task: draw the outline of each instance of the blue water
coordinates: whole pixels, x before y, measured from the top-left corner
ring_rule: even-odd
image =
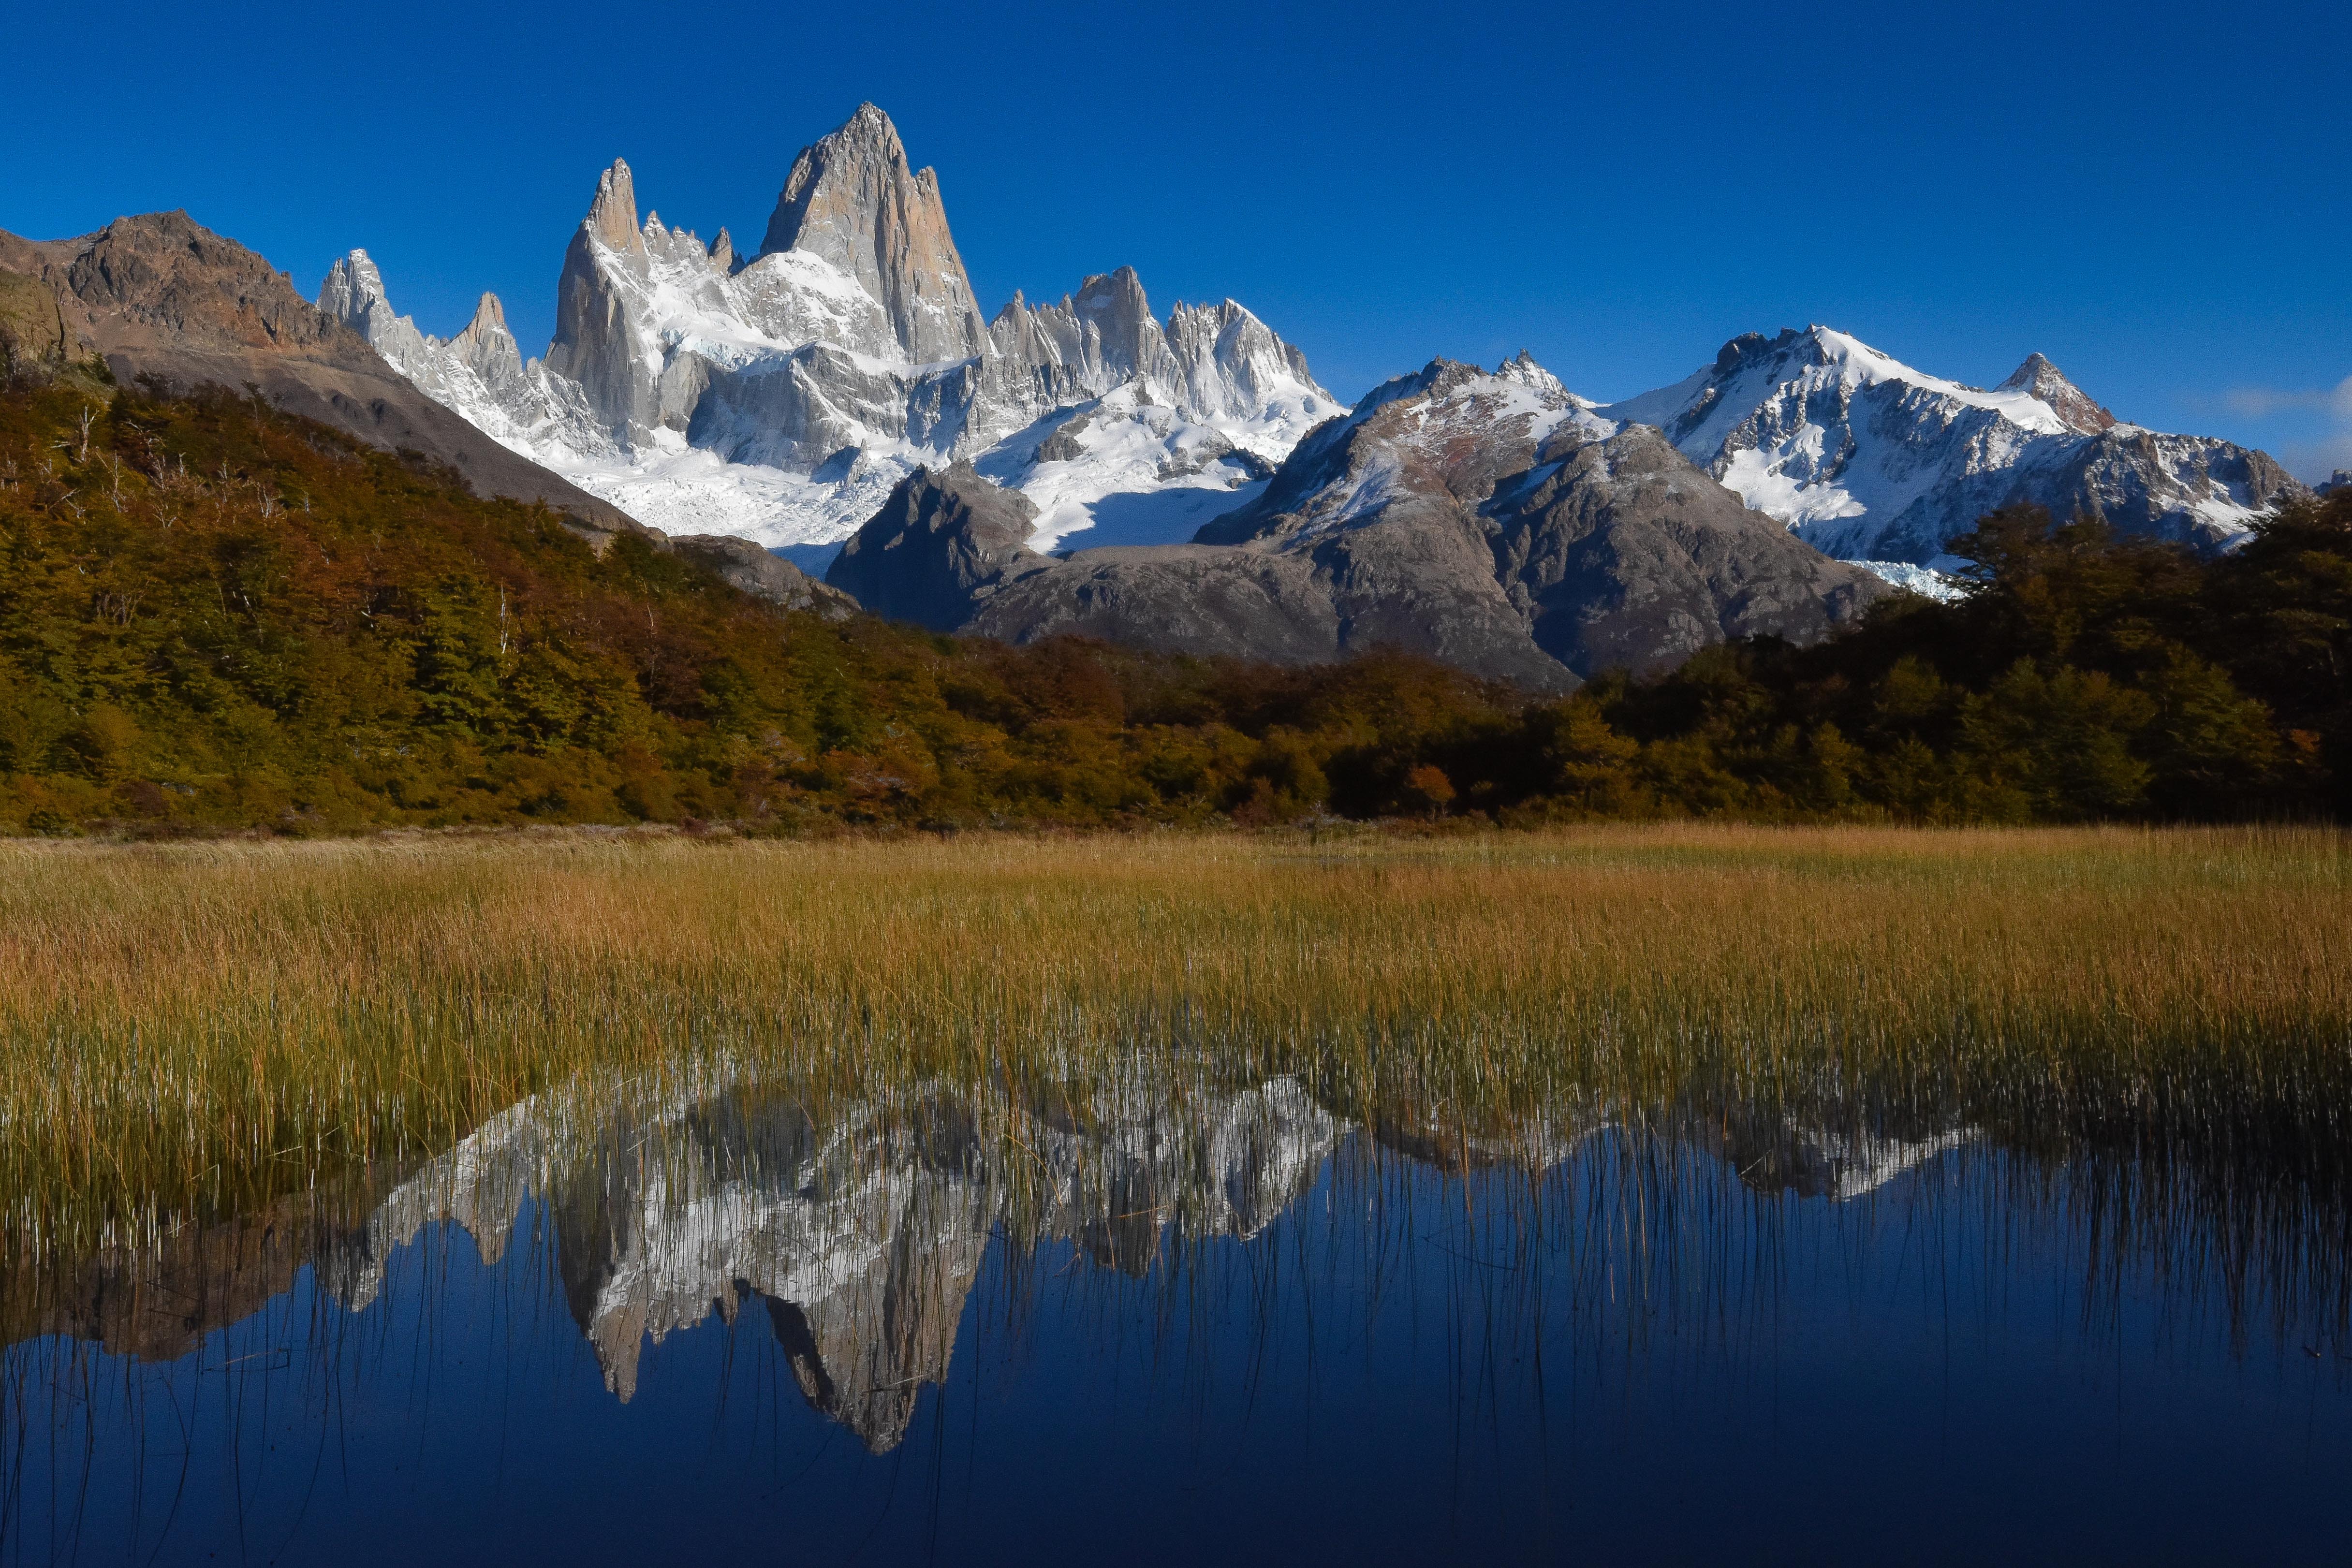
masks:
[[[1504,1162],[1454,1175],[1343,1130],[1243,1233],[1186,1235],[1182,1206],[1101,1211],[1125,1232],[988,1219],[968,1287],[908,1294],[860,1340],[910,1344],[911,1413],[855,1428],[794,1375],[795,1310],[753,1291],[636,1349],[626,1401],[582,1322],[580,1238],[577,1193],[530,1193],[495,1264],[448,1219],[375,1249],[383,1276],[358,1311],[329,1260],[173,1356],[136,1356],[52,1333],[7,1351],[0,1562],[377,1563],[765,1562],[1476,1563],[2333,1562],[2352,1558],[2352,1347],[2342,1343],[2325,1247],[2265,1276],[2274,1229],[2232,1237],[2211,1214],[2126,1225],[2079,1179],[1979,1145],[1934,1155],[1848,1196],[1746,1183],[1728,1159],[1668,1140],[1603,1134],[1538,1171]]]

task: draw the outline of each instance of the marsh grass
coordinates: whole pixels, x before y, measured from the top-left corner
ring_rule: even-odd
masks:
[[[147,847],[0,845],[0,1189],[15,1249],[233,1212],[316,1184],[321,1174],[437,1153],[488,1115],[550,1087],[773,1074],[813,1099],[932,1081],[1006,1086],[1025,1104],[1055,1082],[1138,1064],[1252,1080],[1292,1072],[1340,1113],[1440,1138],[1498,1137],[1568,1106],[1625,1119],[1672,1107],[1831,1105],[1864,1119],[1970,1121],[2019,1145],[2088,1139],[2127,1148],[2306,1152],[2342,1138],[2352,1074],[2352,913],[2344,836],[2315,830],[1925,831],[1677,827],[1462,838],[1155,836],[802,844],[566,834]]]

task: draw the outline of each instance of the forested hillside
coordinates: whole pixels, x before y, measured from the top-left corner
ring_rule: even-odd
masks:
[[[473,497],[454,476],[237,398],[157,399],[79,376],[16,380],[0,397],[0,829],[16,831],[346,831],[389,824],[695,821],[797,832],[848,824],[1282,822],[1319,814],[1499,820],[1697,814],[1952,821],[2341,816],[2352,803],[2352,493],[2281,514],[2245,549],[2214,562],[2029,512],[1994,516],[1963,549],[1982,563],[1983,582],[1955,606],[1904,599],[1830,643],[1801,651],[1766,639],[1705,653],[1658,681],[1607,678],[1540,704],[1417,659],[1381,653],[1313,671],[1135,653],[1074,640],[1022,648],[772,609],[649,538],[623,535],[599,556],[546,508]]]

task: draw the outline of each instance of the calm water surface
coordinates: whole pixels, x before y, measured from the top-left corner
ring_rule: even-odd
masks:
[[[2325,1152],[2024,1150],[1951,1117],[1908,1124],[1717,1106],[1622,1122],[1566,1113],[1483,1139],[1434,1117],[1373,1135],[1285,1079],[1168,1092],[1103,1084],[1010,1101],[935,1091],[819,1111],[783,1089],[729,1089],[637,1108],[534,1100],[437,1159],[253,1215],[16,1265],[7,1282],[1,1563],[1273,1562],[2352,1561],[2352,1340],[2346,1339],[2347,1212]]]

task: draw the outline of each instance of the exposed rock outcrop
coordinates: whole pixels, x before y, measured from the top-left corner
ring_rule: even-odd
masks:
[[[2006,392],[2021,392],[2047,405],[2065,427],[2082,434],[2096,434],[2119,423],[2116,416],[2080,390],[2042,354],[2033,351],[1997,390]]]
[[[921,470],[898,486],[874,517],[848,541],[827,572],[826,583],[853,596],[871,612],[945,631],[957,630],[970,621],[975,598],[992,589],[1009,570],[1038,568],[1045,560],[1027,547],[1037,513],[1025,497],[991,484],[965,463],[936,471]]]
[[[1701,474],[1653,428],[1631,424],[1604,438],[1573,425],[1554,435],[1537,455],[1537,467],[1486,508],[1501,529],[1495,541],[1499,573],[1542,649],[1583,675],[1616,666],[1645,674],[1672,666],[1705,647],[1731,639],[1771,634],[1800,643],[1816,641],[1891,591],[1880,579],[1823,556]]]
[[[811,578],[795,566],[750,540],[725,535],[672,535],[667,541],[674,552],[709,567],[737,590],[782,609],[812,612],[837,621],[857,612],[859,606],[852,597]]]
[[[0,232],[0,371],[63,366],[69,358],[90,350],[68,326],[58,297],[41,278],[46,257],[36,245]]]

